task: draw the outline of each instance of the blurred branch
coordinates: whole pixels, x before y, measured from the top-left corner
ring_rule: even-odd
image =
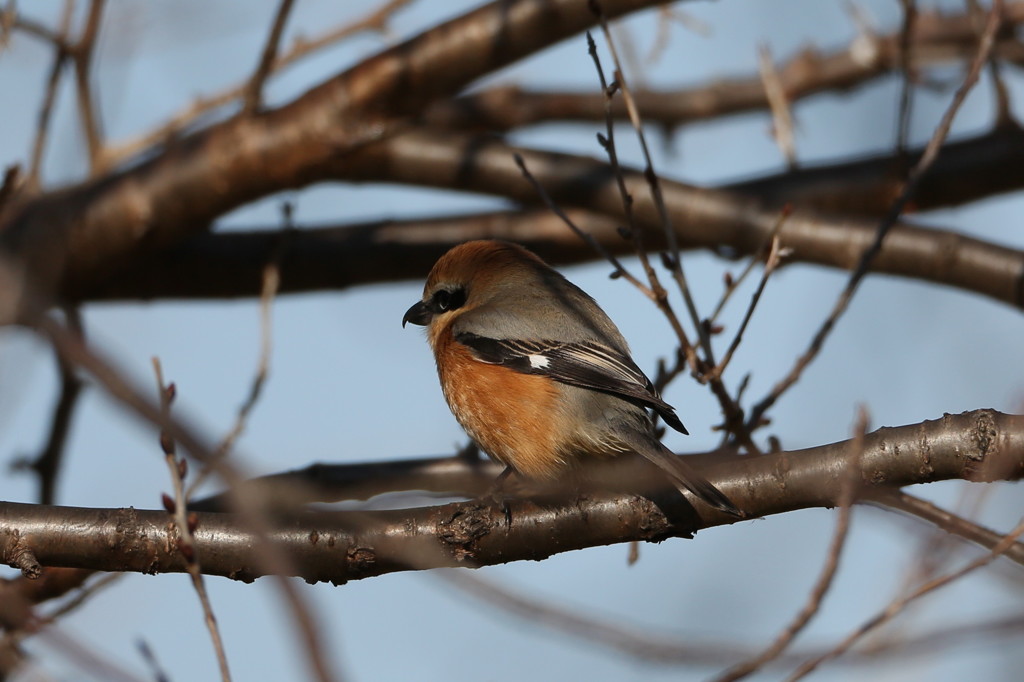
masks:
[[[289,233],[280,259],[281,293],[297,293],[407,280],[420,280],[447,249],[471,239],[503,239],[517,241],[557,266],[593,262],[598,256],[568,230],[557,216],[544,208],[351,224],[309,226]],[[283,232],[260,229],[200,235],[161,252],[143,255],[127,267],[67,294],[89,301],[252,297],[260,295],[263,268],[282,242]],[[900,223],[890,235],[873,270],[957,286],[1020,307],[1024,299],[1024,252],[971,238],[952,231]],[[806,214],[795,227],[786,222],[789,233],[783,241],[787,248],[797,247],[782,263],[805,262],[847,269],[847,239],[863,247],[875,227],[862,219],[818,220]],[[728,229],[717,234],[689,225],[678,228],[682,249],[710,248],[731,257],[764,255],[757,241],[761,227]],[[634,246],[620,236],[615,218],[576,207],[563,210],[607,251],[618,256],[631,254]],[[689,190],[680,191],[670,182],[667,193],[670,204],[685,207]],[[662,234],[647,229],[648,248],[665,248]],[[770,239],[773,225],[764,231],[764,239]]]
[[[295,0],[280,0],[269,35],[261,55],[260,61],[249,83],[245,86],[243,110],[244,115],[252,115],[258,113],[262,107],[262,94],[264,83],[270,74],[272,66],[276,60],[278,48],[284,28]]]
[[[61,75],[71,53],[71,47],[66,43],[74,7],[74,0],[65,0],[57,36],[59,40],[54,41],[54,57],[38,116],[35,136],[33,143],[26,185],[29,192],[37,191],[39,187],[43,154],[50,129],[51,116]]]
[[[204,115],[239,99],[245,94],[245,84],[240,84],[216,94],[201,97],[183,110],[173,116],[163,125],[139,137],[112,144],[104,149],[104,161],[111,167],[119,165],[130,157],[180,136]],[[391,19],[396,12],[409,4],[413,0],[389,0],[359,19],[331,30],[312,38],[296,37],[289,49],[275,57],[268,70],[268,76],[276,73],[302,59],[355,35],[365,32],[385,33]]]
[[[547,598],[531,598],[517,593],[495,582],[465,571],[439,571],[437,575],[441,582],[458,590],[459,599],[467,596],[519,618],[531,627],[542,627],[560,634],[569,634],[584,641],[632,658],[646,665],[654,663],[666,665],[720,665],[754,655],[754,649],[728,640],[708,640],[693,632],[682,636],[662,635],[647,628],[631,628],[621,620],[606,620],[580,607],[561,606]],[[997,637],[1017,637],[1024,628],[1024,616],[1011,616],[968,625],[962,623],[913,637],[881,640],[863,648],[853,650],[837,663],[862,664],[938,651],[978,639],[990,643]],[[824,652],[805,649],[783,654],[768,666],[792,666]]]
[[[283,576],[293,571],[291,559],[272,542],[269,524],[260,501],[235,491],[243,479],[234,465],[226,458],[212,456],[212,451],[194,430],[153,403],[133,381],[125,376],[101,355],[86,345],[81,338],[69,333],[43,315],[32,321],[37,331],[48,339],[63,360],[80,368],[89,374],[130,413],[161,429],[167,438],[182,444],[192,457],[209,465],[227,485],[232,506],[242,527],[252,540],[262,545],[261,551],[249,559],[272,575]],[[276,581],[296,628],[313,674],[319,682],[330,682],[337,679],[327,659],[319,630],[305,599],[290,581],[283,578]],[[187,571],[187,562],[173,536],[176,532],[174,524],[167,524],[165,509],[161,542],[167,543],[163,550],[174,556]],[[0,561],[8,562],[11,548],[0,548]],[[0,513],[0,528],[7,528],[4,517]],[[17,532],[10,534],[16,542],[19,538]]]
[[[716,682],[732,682],[748,677],[778,658],[818,613],[824,598],[832,586],[848,536],[853,502],[860,495],[859,461],[864,449],[864,443],[869,417],[866,409],[862,406],[859,410],[848,459],[843,463],[843,469],[839,474],[842,479],[838,517],[824,564],[805,604],[793,619],[763,651],[732,667],[716,678]]]
[[[925,582],[908,594],[891,602],[886,608],[871,618],[840,642],[831,650],[806,662],[797,669],[787,680],[792,681],[801,679],[815,670],[821,665],[843,654],[859,640],[890,621],[902,612],[912,603],[920,598],[957,581],[961,578],[989,564],[1014,544],[1024,531],[1024,518],[1008,533],[985,555],[968,563],[959,570]]]
[[[269,537],[289,558],[292,571],[307,580],[341,582],[397,571],[446,566],[479,566],[524,559],[537,560],[572,549],[635,540],[655,541],[730,522],[726,516],[712,513],[702,519],[678,493],[654,486],[642,497],[623,493],[597,492],[580,497],[508,500],[511,524],[500,504],[471,501],[424,508],[349,512],[295,512],[277,523]],[[954,478],[973,480],[999,469],[1009,479],[1024,476],[1024,417],[980,410],[916,425],[880,429],[866,436],[858,473],[863,485],[894,487]],[[0,505],[0,525],[20,531],[0,536],[0,558],[7,562],[14,535],[29,539],[37,559],[44,564],[120,571],[181,572],[187,564],[168,537],[165,511],[83,509],[4,503]],[[842,497],[843,477],[836,475],[854,447],[852,440],[830,445],[736,460],[704,468],[707,478],[756,517],[804,508],[837,505]],[[264,573],[266,562],[257,558],[267,550],[242,517],[236,514],[198,513],[195,537],[207,573],[248,580]],[[598,484],[652,482],[650,470],[635,458],[622,458],[604,471]],[[59,531],[70,524],[79,530],[73,536]],[[990,459],[998,460],[999,468],[986,465]]]
[[[415,61],[418,70],[438,68],[449,56],[460,64],[451,77],[404,88],[399,109],[438,95],[534,48],[536,44],[519,44],[495,56],[495,64],[465,67],[462,57],[482,48],[480,40],[468,46],[432,45],[436,35],[459,35],[492,18],[493,5],[448,23],[448,34],[431,32],[368,61],[255,122],[229,121],[195,136],[136,168],[17,206],[0,235],[0,243],[26,261],[26,268],[46,290],[59,281],[65,298],[82,299],[121,264],[204,231],[208,222],[239,203],[283,189],[342,174],[346,179],[384,179],[431,186],[447,186],[510,195],[509,188],[523,186],[521,178],[469,184],[457,169],[479,170],[476,149],[500,153],[501,144],[439,133],[414,133],[366,148],[380,157],[403,155],[419,169],[436,161],[438,168],[418,176],[395,165],[386,172],[363,172],[343,150],[356,147],[385,130],[365,117],[367,126],[323,127],[327,121],[360,119],[356,112],[374,102],[392,102],[397,80],[382,78],[378,72],[408,69],[409,53],[427,52],[434,61]],[[955,236],[928,236],[926,232],[910,227],[910,242],[899,242],[897,226],[877,264],[880,271],[916,276],[973,290],[1019,306],[1023,297],[1020,255]],[[683,246],[724,247],[737,254],[750,253],[762,244],[776,213],[734,196],[666,182],[666,197]],[[936,165],[935,174],[922,183],[918,205],[947,202],[949,197],[974,198],[1024,184],[1016,150],[1024,146],[1020,131],[1000,130],[977,140],[952,146]],[[896,174],[880,173],[892,160],[882,159],[798,172],[734,186],[775,202],[803,187],[825,204],[846,196],[866,207],[892,195]],[[782,246],[794,248],[794,259],[848,268],[851,243],[864,245],[867,226],[851,220],[835,222],[799,210],[787,223]],[[556,201],[618,214],[598,201],[607,170],[595,163],[568,156],[546,155],[548,159],[568,159],[579,177],[568,181],[566,171],[544,167],[528,157],[530,168],[548,188],[552,177],[571,182],[582,196],[570,201],[552,193]],[[526,31],[544,19],[526,11],[516,25]],[[361,92],[358,102],[343,96],[339,105],[330,93]],[[585,9],[569,18],[582,24],[592,20]],[[216,291],[218,287],[190,286],[194,294]],[[257,278],[249,278],[248,295],[258,289]],[[627,11],[633,5],[612,2],[616,11]],[[849,172],[856,181],[840,182],[839,173]],[[484,178],[502,168],[495,160]],[[406,276],[418,276],[427,269],[418,267]],[[531,9],[536,0],[518,0]],[[340,116],[339,106],[354,116]],[[537,201],[520,193],[520,201]],[[567,33],[576,26],[559,25]],[[641,213],[640,222],[654,223]],[[296,146],[294,138],[310,142]]]
[[[797,169],[730,183],[720,187],[761,199],[772,206],[787,203],[831,213],[882,217],[898,195],[909,171],[924,153],[923,146],[898,152],[814,165],[805,165]],[[1024,165],[1018,161],[1024,154],[1024,132],[1017,125],[1003,125],[979,136],[947,143],[926,177],[921,180],[913,202],[913,210],[920,211],[963,205],[1002,193],[1020,190],[1024,185]]]
[[[898,490],[879,490],[871,493],[869,497],[871,503],[875,504],[881,508],[898,511],[917,518],[947,533],[945,537],[954,536],[991,551],[1002,539],[1003,535],[960,516],[923,499]],[[1003,555],[1007,558],[1024,566],[1024,543],[1017,542],[1007,548]]]
[[[31,469],[37,474],[39,481],[39,503],[50,505],[55,503],[57,481],[71,424],[83,384],[74,367],[57,352],[55,359],[58,367],[61,387],[59,396],[54,408],[47,442],[41,452],[33,459],[15,462],[14,469]],[[67,308],[66,315],[68,332],[83,337],[83,332],[81,318],[79,312],[72,308]]]
[[[590,92],[546,91],[509,85],[491,88],[436,105],[426,112],[424,123],[453,130],[506,131],[540,123],[563,122],[601,122],[605,116],[602,95]],[[825,53],[809,48],[775,67],[781,88],[790,103],[819,93],[849,90],[898,71],[902,63],[900,46],[902,30],[885,36],[861,35],[848,45]],[[723,79],[705,85],[668,90],[638,89],[633,93],[646,121],[670,129],[697,121],[769,109],[769,100],[761,76],[755,73],[742,77]],[[915,70],[952,61],[970,60],[976,52],[978,35],[974,16],[970,11],[952,14],[930,11],[918,13],[910,39],[909,67]],[[1017,40],[1014,29],[1024,22],[1024,1],[1006,5],[1006,25],[999,35],[994,50],[994,57],[1016,64],[1024,64],[1024,44]],[[625,120],[627,111],[619,101],[613,108],[614,117]]]
[[[539,201],[533,187],[522,178],[512,155],[519,154],[551,197],[562,206],[578,206],[622,220],[623,211],[613,172],[607,165],[585,157],[511,147],[498,140],[428,131],[411,131],[364,149],[336,168],[338,179],[379,180],[494,194],[525,203]],[[951,233],[914,226],[902,221],[896,223],[872,264],[873,271],[906,276],[974,291],[1017,307],[1024,307],[1024,253]],[[778,211],[736,193],[696,187],[679,182],[663,181],[664,198],[682,247],[722,249],[735,256],[759,251],[778,221]],[[797,208],[788,216],[778,234],[782,247],[793,251],[785,262],[808,262],[851,270],[876,236],[878,222],[856,217],[835,217]],[[654,205],[646,191],[646,180],[640,171],[624,169],[627,189],[634,198],[633,212],[652,243],[660,243],[662,229]]]
[[[145,247],[163,247],[203,231],[216,217],[257,198],[327,178],[326,167],[346,166],[345,158],[354,150],[393,134],[437,98],[452,95],[482,76],[587,28],[595,19],[577,0],[511,0],[491,3],[442,24],[363,62],[315,87],[288,104],[257,117],[236,117],[184,138],[158,155],[130,168],[57,192],[41,195],[16,207],[0,231],[0,247],[20,259],[25,270],[32,273],[39,295],[51,294],[62,287],[68,292],[124,263]],[[656,4],[654,0],[609,0],[605,12],[614,17]]]
[[[105,0],[92,0],[90,5],[85,27],[80,37],[71,48],[70,55],[74,64],[77,105],[87,146],[90,168],[94,173],[101,170],[101,153],[103,142],[98,111],[98,99],[94,96],[90,80],[90,73],[104,8]]]

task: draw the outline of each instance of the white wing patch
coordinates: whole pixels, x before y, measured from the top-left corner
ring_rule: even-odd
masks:
[[[531,354],[527,356],[529,360],[531,368],[536,369],[546,369],[550,363],[550,359],[543,355],[535,354]]]

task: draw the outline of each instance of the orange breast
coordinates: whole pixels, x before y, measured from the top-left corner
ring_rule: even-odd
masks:
[[[474,359],[468,348],[454,340],[449,333],[442,333],[436,341],[435,353],[438,358],[444,357],[445,361],[437,364],[445,397],[455,417],[472,438],[493,458],[526,476],[536,478],[554,478],[564,466],[563,441],[558,425],[561,420],[557,410],[559,389],[556,383],[542,376],[522,374],[501,366],[484,363]]]

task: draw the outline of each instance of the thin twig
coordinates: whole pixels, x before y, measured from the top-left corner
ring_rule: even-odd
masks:
[[[139,137],[108,146],[104,151],[104,161],[109,166],[116,165],[131,156],[175,137],[205,114],[231,103],[244,96],[248,81],[215,94],[200,98],[173,116],[162,125]],[[413,0],[390,0],[364,16],[350,23],[333,29],[310,40],[298,36],[286,52],[277,56],[270,66],[268,75],[272,75],[310,55],[346,39],[364,32],[385,32],[389,21],[396,12]]]
[[[168,512],[172,517],[178,532],[178,549],[186,562],[189,575],[200,602],[220,670],[221,678],[224,682],[230,682],[231,677],[223,642],[201,570],[199,552],[192,533],[197,522],[190,518],[187,507],[187,499],[183,483],[187,470],[183,460],[177,458],[174,441],[167,429],[161,429],[160,440],[172,482],[174,493],[173,500],[165,498],[164,502]],[[165,386],[159,358],[153,357],[152,362],[156,379],[162,415],[166,423],[169,419],[171,406],[176,390],[173,383]]]
[[[173,417],[165,417],[146,395],[103,357],[44,316],[34,321],[36,329],[49,340],[67,361],[74,364],[93,376],[116,400],[143,419],[166,430],[197,459],[212,466],[226,484],[232,505],[243,517],[265,550],[257,557],[270,573],[279,576],[293,575],[290,558],[269,541],[270,525],[260,501],[239,492],[243,478],[234,466],[225,459],[212,457],[212,452],[194,432]],[[286,577],[278,577],[277,584],[297,626],[297,633],[306,649],[315,679],[325,682],[338,679],[328,662],[319,629],[303,597]]]
[[[747,422],[747,428],[752,431],[759,427],[766,411],[771,408],[783,393],[799,380],[804,370],[816,357],[840,316],[844,313],[859,285],[882,246],[885,236],[897,221],[919,185],[933,164],[948,136],[952,123],[965,99],[978,80],[980,71],[989,59],[995,36],[1001,23],[1003,4],[1002,0],[994,0],[976,56],[964,81],[958,89],[918,162],[911,172],[903,189],[878,227],[875,238],[862,255],[829,315],[818,330],[805,351],[796,361],[788,374],[774,386],[769,394],[753,407]]]
[[[246,87],[243,109],[243,115],[252,115],[258,113],[262,106],[262,92],[264,84],[276,59],[281,37],[289,15],[294,4],[294,0],[282,0],[280,2],[258,65],[250,81]]]
[[[869,419],[867,411],[863,406],[858,411],[857,423],[854,430],[853,446],[846,461],[839,503],[839,514],[824,566],[804,606],[793,620],[761,654],[730,669],[718,678],[718,682],[731,682],[747,677],[780,656],[792,642],[805,628],[818,612],[825,596],[832,585],[848,535],[852,506],[862,487],[860,462],[863,454]]]
[[[774,245],[774,241],[785,220],[792,212],[793,208],[791,204],[787,204],[781,209],[779,219],[766,239],[762,248],[750,258],[739,276],[734,278],[726,272],[725,288],[720,299],[711,316],[707,319],[706,324],[713,328],[728,301],[739,288],[760,261],[766,261],[770,252]]]
[[[772,116],[772,134],[784,157],[789,169],[794,169],[797,165],[795,143],[793,131],[794,126],[790,103],[783,86],[781,78],[772,58],[770,48],[766,45],[762,45],[758,51],[760,75],[764,86],[765,94]]]
[[[648,286],[641,289],[656,305],[665,316],[679,341],[681,351],[687,358],[695,372],[697,369],[697,361],[693,346],[672,307],[666,292],[643,244],[642,231],[637,224],[633,210],[634,200],[625,183],[625,176],[619,163],[615,140],[614,121],[612,114],[612,103],[614,94],[619,90],[620,82],[608,83],[591,32],[586,33],[589,54],[595,66],[605,103],[605,136],[598,135],[599,142],[605,150],[616,181],[627,226],[624,231],[632,241],[635,254],[638,258],[648,280]]]
[[[547,207],[554,213],[578,236],[582,239],[596,252],[606,259],[614,267],[613,276],[625,279],[653,299],[654,295],[650,289],[624,267],[619,260],[589,233],[581,229],[553,199],[527,168],[521,155],[514,153],[514,159],[524,178],[532,185]]]
[[[918,518],[954,536],[991,550],[1003,539],[1001,534],[923,499],[899,490],[881,488],[870,492],[870,499],[880,507],[896,510]],[[1008,548],[1001,556],[1024,566],[1024,543],[1018,542]]]
[[[264,266],[260,300],[260,350],[256,368],[247,397],[238,410],[234,424],[215,449],[214,456],[219,459],[227,456],[232,450],[237,439],[244,431],[250,414],[260,397],[268,375],[272,346],[272,305],[280,285],[280,262],[294,228],[291,205],[285,203],[284,208],[285,229],[280,234],[280,239],[268,263]],[[189,497],[203,483],[212,469],[206,465],[188,489]]]
[[[50,128],[51,115],[61,77],[70,55],[69,47],[67,42],[71,19],[74,12],[75,0],[65,0],[64,7],[54,45],[54,57],[37,120],[37,125],[30,158],[28,174],[26,180],[26,188],[30,193],[39,189],[43,154]]]
[[[70,51],[74,64],[77,101],[79,114],[88,151],[91,171],[95,173],[101,170],[101,155],[103,143],[99,117],[97,110],[98,100],[93,95],[90,80],[90,70],[99,32],[105,0],[92,0],[85,27],[82,34]]]
[[[54,409],[47,444],[32,462],[20,462],[15,466],[30,468],[37,474],[39,481],[39,495],[40,503],[49,505],[55,503],[56,482],[59,475],[67,438],[83,384],[74,368],[59,353],[55,353],[61,381],[61,390]],[[80,315],[76,309],[68,308],[66,314],[68,331],[82,337],[83,329]]]
[[[783,250],[778,235],[772,237],[770,251],[758,285],[753,294],[743,319],[733,339],[721,361],[711,370],[707,374],[716,378],[721,378],[732,357],[742,341],[743,335],[763,292],[768,280],[782,262]],[[784,217],[780,217],[779,226],[784,221]]]
[[[912,53],[913,42],[912,38],[918,13],[916,0],[900,0],[900,4],[903,10],[903,18],[898,45],[898,53],[899,69],[902,79],[897,122],[897,136],[896,149],[898,154],[905,154],[908,143],[913,100],[913,86],[916,76],[912,66],[913,62]]]
[[[662,192],[659,178],[655,171],[638,109],[629,87],[605,16],[597,0],[590,0],[590,8],[599,21],[615,66],[614,78],[627,110],[628,116],[639,142],[645,163],[644,176],[650,189],[669,248],[672,264],[671,271],[681,292],[692,322],[696,330],[707,359],[714,365],[713,352],[708,335],[702,325],[683,272],[678,241]]]
[[[681,294],[687,311],[697,333],[700,347],[704,354],[704,363],[698,362],[681,324],[668,302],[667,294],[660,286],[653,268],[646,268],[655,293],[660,295],[655,301],[673,327],[683,351],[689,350],[688,359],[697,378],[707,384],[719,402],[724,418],[723,429],[733,434],[742,445],[752,452],[760,452],[745,425],[743,412],[719,377],[706,375],[706,368],[716,365],[709,327],[701,321],[683,269],[679,241],[666,205],[659,177],[655,171],[639,111],[624,74],[606,18],[597,0],[589,0],[590,10],[598,20],[615,64],[615,83],[622,96],[630,121],[640,145],[645,164],[644,177],[650,190],[669,249],[669,255],[663,258]],[[615,163],[616,176],[624,192],[624,178],[620,167]],[[591,53],[603,80],[603,74],[595,49]],[[635,227],[633,233],[640,234]],[[610,124],[610,110],[607,115]]]
[[[1000,556],[1014,545],[1019,537],[1024,533],[1024,518],[1010,532],[1002,537],[989,553],[967,564],[961,569],[924,583],[915,590],[904,597],[894,600],[883,610],[867,621],[860,627],[845,638],[834,648],[822,655],[806,662],[795,671],[787,680],[793,682],[806,676],[822,664],[843,654],[854,644],[863,637],[893,619],[919,598],[934,592],[987,565]]]
[[[123,573],[105,573],[92,582],[78,589],[72,597],[63,603],[57,608],[45,616],[46,620],[53,621],[76,610],[99,592],[127,575]]]

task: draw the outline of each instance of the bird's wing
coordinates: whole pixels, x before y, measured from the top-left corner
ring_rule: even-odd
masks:
[[[467,332],[456,333],[455,340],[469,348],[476,359],[485,363],[502,365],[520,373],[545,375],[559,382],[615,395],[654,409],[673,428],[683,433],[688,433],[671,406],[661,399],[651,381],[628,356],[608,346],[594,342],[563,342],[542,340],[494,339]]]

